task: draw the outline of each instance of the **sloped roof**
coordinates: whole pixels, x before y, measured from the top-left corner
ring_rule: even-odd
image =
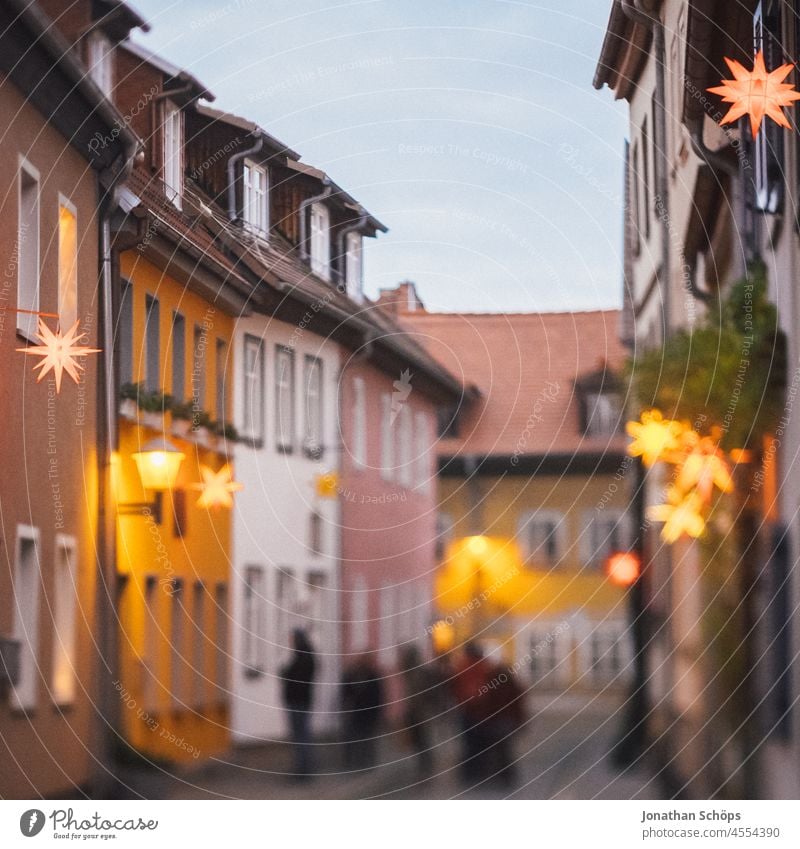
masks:
[[[457,437],[442,439],[439,450],[440,456],[467,455],[490,456],[598,453],[623,450],[624,436],[588,438],[581,431],[580,399],[574,383],[581,378],[607,375],[609,383],[613,383],[613,372],[623,364],[627,353],[619,339],[620,312],[616,310],[577,312],[494,314],[438,313],[418,311],[401,314],[400,324],[464,385],[475,384],[481,395],[463,415]]]

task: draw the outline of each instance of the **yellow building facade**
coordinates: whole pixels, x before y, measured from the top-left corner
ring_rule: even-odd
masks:
[[[228,440],[197,426],[200,422],[228,420],[230,400],[227,396],[233,318],[161,270],[134,250],[121,255],[120,268],[123,287],[119,330],[121,382],[124,387],[138,384],[140,403],[122,400],[115,482],[118,511],[117,559],[119,578],[119,680],[121,729],[130,746],[149,757],[179,762],[209,757],[228,746],[228,594],[231,553],[231,516],[228,508],[199,506],[203,467],[218,473],[227,463]],[[161,495],[161,517],[151,491],[145,490],[134,456],[154,441],[165,439],[184,455],[174,487]],[[190,407],[192,418],[179,418],[168,412],[140,410],[161,392]]]

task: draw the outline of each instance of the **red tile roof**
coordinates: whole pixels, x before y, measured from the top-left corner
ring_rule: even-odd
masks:
[[[582,433],[579,395],[574,381],[597,373],[611,381],[613,372],[623,364],[627,353],[618,338],[620,311],[501,314],[430,313],[423,310],[401,314],[400,321],[426,349],[465,385],[474,384],[482,394],[464,414],[456,438],[442,439],[439,450],[442,456],[461,454],[491,455],[585,453],[624,450],[624,435],[589,438]]]

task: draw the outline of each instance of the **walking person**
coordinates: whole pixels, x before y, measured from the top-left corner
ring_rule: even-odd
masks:
[[[433,773],[433,753],[432,720],[436,703],[436,681],[428,664],[424,663],[418,647],[413,643],[402,648],[400,660],[400,670],[404,687],[403,710],[402,722],[415,756],[417,777],[424,780]]]
[[[313,648],[304,630],[297,627],[292,634],[294,651],[291,661],[280,670],[283,687],[283,702],[289,718],[290,736],[293,749],[294,768],[293,779],[299,781],[310,780],[312,770],[311,739],[311,713],[316,666],[316,660]]]
[[[498,664],[493,668],[488,682],[484,686],[484,693],[481,697],[484,701],[486,719],[484,721],[486,732],[486,763],[489,774],[506,788],[511,788],[516,779],[516,767],[513,749],[513,740],[516,733],[525,721],[524,694],[513,671],[503,664]]]
[[[485,779],[488,775],[486,752],[488,745],[486,719],[487,715],[485,694],[491,671],[490,665],[484,657],[480,646],[471,640],[464,645],[462,658],[457,667],[453,680],[453,693],[459,716],[462,750],[460,767],[463,780],[468,784]]]
[[[347,769],[372,769],[377,763],[377,746],[385,703],[382,673],[376,662],[373,653],[366,653],[358,658],[346,673],[341,683],[341,703],[344,749],[344,762]]]

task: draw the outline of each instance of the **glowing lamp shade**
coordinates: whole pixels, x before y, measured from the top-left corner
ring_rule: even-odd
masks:
[[[615,552],[606,560],[606,573],[611,583],[621,587],[629,587],[638,579],[640,572],[640,563],[639,558],[634,552]]]
[[[455,631],[453,626],[449,620],[439,620],[432,625],[431,630],[431,636],[434,651],[438,654],[442,654],[452,650],[455,643]]]
[[[143,486],[146,490],[163,491],[171,489],[176,482],[180,467],[185,455],[166,439],[154,439],[143,446],[141,451],[133,454]]]

